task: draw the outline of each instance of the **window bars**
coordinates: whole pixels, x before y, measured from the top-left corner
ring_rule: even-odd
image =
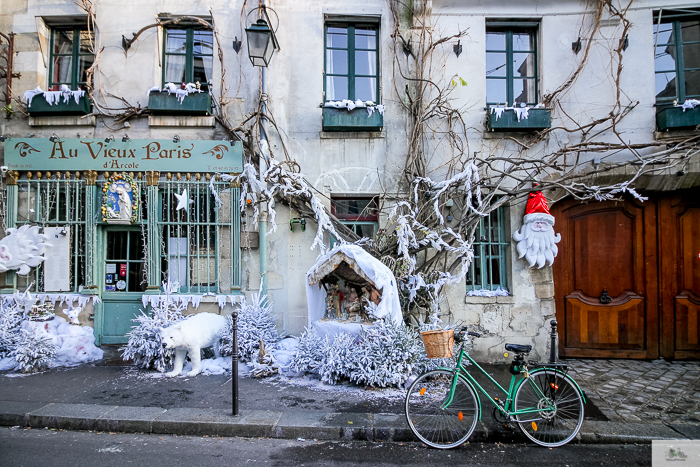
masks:
[[[178,281],[181,287],[180,292],[197,293],[227,293],[234,289],[240,289],[240,270],[238,266],[240,259],[240,224],[239,205],[240,189],[227,182],[212,180],[207,173],[203,181],[198,173],[196,180],[171,180],[159,182],[158,232],[161,236],[161,256],[160,263],[162,280]],[[185,208],[175,194],[179,196],[186,195]]]
[[[86,225],[87,221],[94,222],[93,218],[88,219],[85,212],[85,179],[71,179],[69,175],[62,178],[60,173],[52,176],[49,172],[44,179],[39,171],[35,179],[30,173],[27,179],[18,180],[17,213],[16,225],[37,225],[43,228],[48,227],[66,227],[70,229],[70,292],[78,292],[79,286],[85,284],[86,256]],[[33,270],[26,276],[17,276],[17,288],[22,291],[33,282],[32,292],[44,292],[43,275],[43,263]]]
[[[499,287],[507,290],[507,251],[510,244],[506,235],[506,207],[500,207],[486,217],[481,219],[475,233],[475,240],[473,244],[475,257],[466,278],[467,290],[495,290]]]

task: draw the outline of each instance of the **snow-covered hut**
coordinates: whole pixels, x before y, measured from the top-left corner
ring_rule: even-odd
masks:
[[[379,296],[375,302],[376,306],[372,306],[372,314],[374,318],[390,320],[398,324],[403,320],[400,304],[396,279],[388,267],[358,246],[349,244],[339,244],[328,253],[320,258],[312,268],[306,273],[306,283],[308,310],[308,324],[324,327],[329,326],[349,332],[358,327],[358,323],[346,323],[342,320],[321,322],[327,311],[327,291],[325,285],[328,281],[341,280],[346,284],[360,285],[379,292]]]

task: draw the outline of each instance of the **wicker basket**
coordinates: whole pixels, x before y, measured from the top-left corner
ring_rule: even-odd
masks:
[[[447,330],[441,330],[420,332],[421,334],[428,358],[451,358],[453,355],[454,333],[454,329],[449,329]]]

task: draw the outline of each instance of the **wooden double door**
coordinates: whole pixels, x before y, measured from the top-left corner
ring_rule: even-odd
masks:
[[[700,357],[700,189],[652,196],[643,203],[632,200],[624,202],[592,202],[584,204],[570,200],[556,203],[551,212],[556,218],[555,230],[562,234],[558,256],[553,264],[557,315],[560,332],[560,355],[574,357],[691,359]]]

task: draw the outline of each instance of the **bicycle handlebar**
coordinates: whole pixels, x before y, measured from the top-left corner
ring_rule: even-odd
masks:
[[[481,333],[471,332],[467,331],[467,326],[463,326],[460,330],[455,332],[455,340],[458,342],[464,341],[464,337],[466,336],[477,337],[475,338],[481,337]]]

